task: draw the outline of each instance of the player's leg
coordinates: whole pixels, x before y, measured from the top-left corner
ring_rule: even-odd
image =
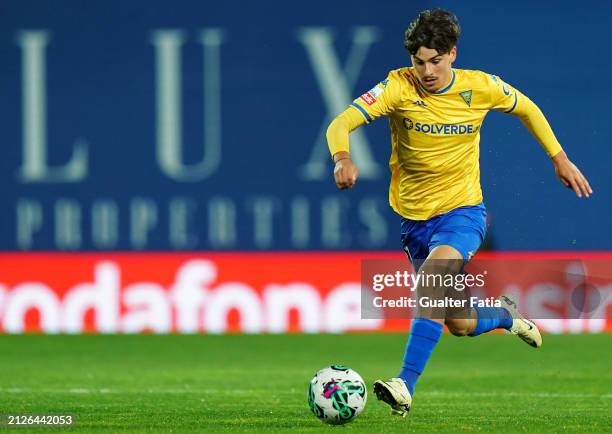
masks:
[[[542,338],[538,328],[533,321],[525,318],[522,315],[518,310],[516,302],[509,295],[502,295],[498,299],[502,305],[510,314],[512,318],[512,326],[508,329],[511,333],[516,335],[525,342],[531,346],[537,348],[542,347]]]
[[[415,386],[440,338],[443,329],[444,315],[439,309],[429,308],[419,308],[412,323],[401,370],[398,377],[385,381],[379,380],[374,383],[374,391],[378,398],[391,406],[391,415],[406,416],[410,408]],[[456,273],[460,271],[462,262],[459,252],[451,246],[436,246],[428,255],[418,270],[424,275],[434,276],[432,275]],[[422,280],[417,287],[417,297],[437,298],[439,294],[443,294],[443,290],[437,286],[436,281]]]
[[[398,376],[404,381],[411,395],[414,393],[415,386],[440,338],[443,330],[446,308],[419,307],[411,326],[410,333],[403,360],[402,368]],[[432,249],[420,270],[423,276],[438,276],[453,275],[460,272],[463,264],[461,254],[451,245],[438,245]],[[425,279],[417,286],[417,297],[421,299],[426,296],[430,301],[442,298],[445,292],[435,279]]]
[[[500,307],[478,307],[470,308],[470,314],[471,318],[455,317],[449,317],[445,319],[445,324],[451,333],[456,336],[469,336],[474,337],[498,329],[504,329],[517,336],[532,347],[537,348],[541,347],[542,343],[542,338],[538,328],[534,322],[528,319],[524,318],[518,310],[516,302],[509,295],[503,295],[498,298]]]
[[[418,247],[422,255],[422,243],[427,242],[427,257],[420,269],[421,275],[433,277],[432,284],[426,279],[422,279],[417,288],[417,296],[421,301],[426,297],[430,300],[446,296],[446,288],[436,285],[435,276],[455,275],[462,271],[464,265],[478,249],[484,237],[486,229],[486,212],[483,205],[457,209],[428,221],[427,231],[417,231],[422,225],[411,224],[408,231],[402,231],[402,239],[413,263],[418,252],[412,253]],[[416,312],[415,319],[412,323],[401,370],[397,378],[386,381],[377,381],[374,385],[374,391],[378,398],[392,406],[392,414],[405,416],[410,407],[416,384],[440,338],[446,317],[446,309],[421,308]],[[477,321],[465,310],[447,324],[452,332],[468,334],[476,329]]]
[[[468,335],[475,336],[497,328],[505,328],[517,334],[524,340],[534,346],[538,346],[539,333],[534,324],[522,318],[510,299],[502,297],[504,307],[492,308],[463,309],[463,314],[447,318],[437,311],[421,309],[412,324],[401,371],[398,377],[385,381],[377,380],[374,385],[374,391],[378,398],[389,404],[394,415],[405,416],[410,408],[415,386],[427,363],[441,335],[444,322],[453,334],[461,336]],[[423,251],[422,242],[429,238],[428,248],[430,253],[419,269],[428,275],[447,274],[455,274],[461,272],[464,264],[475,254],[483,240],[486,229],[486,211],[481,204],[476,206],[462,207],[428,221],[427,231],[410,231],[406,234],[402,232],[405,249],[414,263],[417,256],[413,251]],[[419,298],[425,295],[436,298],[435,286],[421,285],[417,288]],[[439,288],[438,296],[446,293],[444,288]],[[413,225],[418,228],[423,226]]]
[[[445,319],[445,323],[451,333],[456,336],[477,336],[498,329],[505,329],[516,335],[533,347],[539,347],[542,343],[541,335],[533,322],[524,318],[519,312],[514,301],[509,296],[500,296],[499,301],[500,307],[477,307],[464,309],[454,312]],[[481,204],[473,207],[463,207],[452,211],[444,216],[433,233],[430,246],[451,246],[457,249],[465,262],[469,261],[479,248],[485,234],[486,212]]]
[[[437,248],[437,246],[452,246],[458,253],[459,259],[467,263],[478,250],[484,238],[486,231],[486,210],[483,204],[458,208],[446,214],[437,225],[430,242],[430,248]],[[509,329],[513,322],[510,314],[506,309],[491,307],[477,308],[473,309],[468,307],[449,311],[445,319],[445,323],[450,333],[456,336],[475,336],[499,328]],[[455,291],[450,287],[450,298],[460,298],[466,293]]]

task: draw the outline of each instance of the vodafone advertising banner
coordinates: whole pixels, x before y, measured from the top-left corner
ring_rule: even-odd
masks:
[[[362,264],[364,260],[381,259],[392,261],[404,258],[401,253],[376,252],[326,253],[199,253],[108,253],[104,254],[20,253],[0,254],[0,331],[4,333],[142,333],[221,333],[234,332],[253,333],[379,331],[407,331],[410,320],[382,316],[374,318],[362,314]],[[559,318],[548,317],[539,322],[543,329],[552,332],[599,332],[612,330],[612,269],[601,264],[612,262],[612,253],[504,253],[482,254],[477,256],[504,264],[503,282],[496,281],[494,285],[536,305],[522,306],[529,312],[542,312],[546,307],[547,297],[534,297],[535,291],[562,290],[564,286],[577,284],[576,278],[559,275],[558,281],[551,283],[551,273],[538,273],[538,266],[522,267],[521,273],[512,274],[513,264],[523,264],[527,261],[556,260],[566,261],[575,270],[578,263],[580,270],[597,269],[596,307],[597,317],[577,318],[558,314]],[[578,283],[581,289],[589,282],[582,274]],[[492,272],[487,279],[496,279]],[[559,303],[554,308],[563,310]],[[569,298],[563,303],[572,304]]]

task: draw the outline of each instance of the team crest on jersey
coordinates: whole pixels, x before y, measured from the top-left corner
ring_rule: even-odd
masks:
[[[472,95],[472,91],[471,89],[460,93],[460,95],[465,102],[468,106],[468,107],[471,106]]]

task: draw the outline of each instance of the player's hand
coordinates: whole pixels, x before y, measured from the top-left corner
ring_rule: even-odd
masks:
[[[556,173],[560,181],[567,187],[573,190],[579,198],[583,196],[588,197],[593,193],[593,191],[587,180],[577,167],[570,161],[564,151],[561,151],[552,158]]]
[[[358,177],[358,169],[352,161],[348,152],[339,152],[334,155],[334,161],[336,162],[334,170],[334,177],[336,185],[340,190],[352,188],[356,182]]]

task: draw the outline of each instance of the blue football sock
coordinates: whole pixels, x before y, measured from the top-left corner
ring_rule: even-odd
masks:
[[[507,309],[499,307],[474,307],[477,317],[477,323],[476,327],[470,336],[476,336],[498,328],[510,329],[512,326],[513,320]]]
[[[443,325],[434,321],[423,318],[417,318],[412,323],[409,339],[406,347],[402,369],[398,377],[403,379],[412,396],[417,381],[424,369],[440,337],[443,330]]]

